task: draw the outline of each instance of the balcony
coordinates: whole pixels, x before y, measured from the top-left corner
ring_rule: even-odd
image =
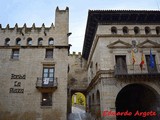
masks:
[[[57,89],[58,84],[57,79],[58,78],[50,78],[38,77],[36,83],[36,88],[38,89],[42,92],[52,92],[56,89]]]
[[[149,65],[143,65],[142,70],[140,66],[141,65],[135,64],[137,65],[125,65],[120,67],[119,65],[115,65],[115,69],[114,74],[116,78],[135,78],[133,79],[141,77],[142,79],[142,77],[149,78],[155,78],[160,77],[160,64],[156,64],[154,68],[150,68]]]

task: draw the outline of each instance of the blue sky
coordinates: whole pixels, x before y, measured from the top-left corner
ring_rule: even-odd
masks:
[[[24,23],[26,23],[28,27],[32,26],[33,22],[34,23],[39,27],[45,22],[45,26],[49,27],[55,20],[55,10],[58,5],[60,9],[65,9],[67,5],[69,7],[70,15],[70,22],[69,27],[71,33],[72,31],[72,35],[69,38],[69,43],[72,44],[71,51],[81,52],[83,44],[86,25],[87,20],[88,10],[110,10],[108,9],[117,10],[160,10],[160,0],[0,0],[0,24],[2,24],[2,27],[6,27],[7,24],[10,24],[10,27],[14,27],[17,22],[19,27],[23,26]]]

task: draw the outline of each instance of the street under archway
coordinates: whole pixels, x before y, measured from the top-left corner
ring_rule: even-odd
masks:
[[[76,107],[85,111],[86,109],[86,98],[84,94],[80,92],[75,92],[72,96],[72,110],[74,106],[75,107]],[[73,113],[73,110],[72,111]]]

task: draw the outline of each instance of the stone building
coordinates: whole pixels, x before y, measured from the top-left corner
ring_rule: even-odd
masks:
[[[87,80],[86,62],[86,61],[82,56],[80,52],[77,55],[74,51],[73,53],[69,55],[68,60],[69,67],[68,76],[68,113],[69,113],[73,112],[71,111],[72,103],[72,99],[73,95],[77,93],[78,92],[82,93],[82,95],[83,93],[85,97],[86,96]]]
[[[87,104],[86,111],[90,113],[98,119],[105,120],[140,120],[138,119],[158,120],[160,113],[160,50],[160,11],[147,11],[139,10],[135,11],[131,10],[90,10],[88,14],[88,18],[82,54],[69,54],[69,50],[70,46],[68,42],[69,32],[69,7],[62,11],[57,7],[55,15],[55,27],[52,23],[51,27],[45,27],[44,23],[41,27],[36,27],[34,23],[31,27],[27,27],[25,23],[23,27],[18,27],[18,23],[12,28],[8,25],[4,29],[0,24],[0,79],[1,83],[0,88],[0,120],[10,119],[21,120],[25,119],[32,120],[67,120],[67,113],[71,113],[71,100],[73,94],[77,92],[83,93],[87,98]],[[146,114],[145,112],[150,112]]]
[[[12,118],[21,120],[25,119],[32,120],[48,120],[52,119],[59,120],[65,120],[67,113],[67,97],[68,61],[68,57],[70,45],[68,44],[69,30],[69,10],[68,6],[65,10],[61,10],[57,7],[55,14],[55,27],[53,24],[49,27],[45,27],[44,23],[41,27],[36,27],[34,23],[32,27],[27,27],[25,23],[23,27],[18,27],[17,23],[12,29],[8,24],[5,29],[0,26],[0,79],[1,83],[0,92],[0,119],[3,120]]]
[[[87,102],[90,113],[98,118],[100,118],[103,120],[140,120],[144,119],[147,120],[158,120],[159,115],[160,111],[160,68],[160,11],[126,10],[89,10],[84,42],[83,49],[82,57],[87,60],[88,83],[87,92]],[[152,112],[154,114],[148,113],[145,118],[145,112]],[[143,112],[143,116],[138,113]],[[117,112],[117,115],[114,113]]]

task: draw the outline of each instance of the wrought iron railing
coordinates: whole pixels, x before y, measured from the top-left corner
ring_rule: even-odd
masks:
[[[144,64],[141,68],[140,65],[136,64],[137,65],[126,65],[122,66],[118,65],[115,65],[115,73],[114,71],[115,75],[129,75],[132,74],[130,75],[137,74],[160,74],[160,64],[157,64],[153,67],[155,68],[151,68],[149,65]]]
[[[36,87],[57,87],[58,85],[57,78],[50,78],[42,77],[38,77],[36,83]]]

